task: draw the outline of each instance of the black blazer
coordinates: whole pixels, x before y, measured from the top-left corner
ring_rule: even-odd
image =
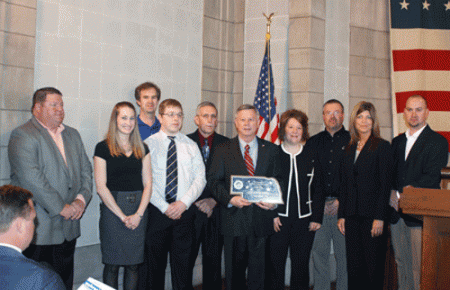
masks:
[[[386,220],[388,213],[388,205],[390,194],[391,185],[392,157],[391,148],[389,142],[383,139],[371,136],[368,140],[355,162],[356,144],[347,147],[341,166],[340,175],[340,195],[339,218],[344,218],[352,216],[358,216],[371,219]]]
[[[285,188],[283,191],[283,198],[284,204],[277,206],[276,211],[280,217],[287,217],[296,219],[301,218],[310,217],[312,221],[322,224],[323,213],[324,209],[324,197],[322,187],[322,176],[320,162],[318,162],[317,153],[313,143],[307,142],[301,153],[295,156],[295,160],[297,167],[297,174],[298,178],[296,183],[295,176],[295,171],[293,165],[291,169],[291,157],[290,154],[284,151],[281,145],[279,147],[279,152],[281,164],[281,174]],[[293,206],[290,204],[293,193],[297,196],[298,204]],[[293,171],[291,185],[289,182],[291,170]],[[296,208],[294,212],[289,211],[290,208]],[[289,186],[292,189],[288,197]],[[297,195],[297,183],[298,181],[298,189],[299,194]]]
[[[447,165],[448,157],[448,142],[443,136],[435,132],[427,125],[417,139],[410,151],[407,160],[405,160],[405,151],[407,139],[404,133],[393,139],[392,143],[394,166],[392,189],[402,193],[404,187],[410,185],[414,187],[423,188],[440,189],[441,169]],[[396,223],[401,215],[409,226],[418,226],[422,223],[418,220],[406,215],[397,213],[395,210],[392,210],[391,222]]]
[[[212,161],[212,157],[214,154],[216,149],[220,144],[224,143],[229,140],[229,138],[214,132],[214,136],[212,144],[210,148],[210,152],[209,157],[206,164],[205,165],[206,173],[210,171]],[[200,144],[200,142],[199,133],[197,129],[196,131],[188,135],[187,136],[193,140],[195,142],[196,142],[200,150],[201,153],[202,151],[202,144]],[[206,198],[213,197],[212,193],[211,192],[208,188],[209,187],[205,187],[205,188],[201,195],[197,200],[201,200]]]
[[[247,235],[266,236],[274,233],[273,223],[273,219],[277,216],[275,211],[271,210],[265,210],[255,205],[248,206],[241,209],[233,206],[228,207],[230,201],[233,196],[230,195],[230,183],[231,175],[248,175],[243,156],[241,152],[238,137],[236,137],[219,146],[213,156],[211,167],[207,174],[207,186],[222,207],[222,231],[225,236],[243,236]],[[277,146],[264,140],[257,138],[258,146],[258,156],[255,171],[255,176],[275,177],[280,183],[280,161]]]

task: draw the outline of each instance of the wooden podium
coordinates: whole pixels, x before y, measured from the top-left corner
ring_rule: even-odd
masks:
[[[423,217],[422,250],[421,281],[421,290],[437,290],[450,288],[450,190],[427,189],[419,188],[405,188],[400,201],[400,206],[404,213],[416,215]]]

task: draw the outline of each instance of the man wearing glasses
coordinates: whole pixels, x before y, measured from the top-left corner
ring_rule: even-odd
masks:
[[[146,289],[161,290],[165,289],[164,285],[167,256],[170,251],[170,262],[172,278],[172,289],[188,289],[190,280],[189,276],[190,272],[189,267],[193,241],[195,205],[193,204],[201,194],[206,184],[204,161],[197,144],[185,135],[180,133],[183,121],[183,113],[181,104],[175,99],[166,99],[159,105],[159,118],[161,125],[161,130],[144,141],[149,147],[151,156],[153,180],[152,187],[152,194],[149,206],[149,216],[146,240],[146,254],[149,261],[148,277],[146,281]]]

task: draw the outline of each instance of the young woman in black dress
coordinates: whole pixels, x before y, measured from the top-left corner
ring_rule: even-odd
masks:
[[[134,106],[128,102],[121,102],[115,105],[111,115],[108,132],[105,140],[96,145],[94,157],[94,172],[97,191],[102,201],[100,208],[100,236],[102,255],[102,261],[105,265],[103,275],[103,282],[117,289],[119,268],[124,265],[124,290],[137,289],[138,275],[138,264],[143,263],[144,243],[147,215],[146,209],[150,199],[151,193],[152,178],[150,156],[148,148],[141,140],[137,126],[136,113]]]

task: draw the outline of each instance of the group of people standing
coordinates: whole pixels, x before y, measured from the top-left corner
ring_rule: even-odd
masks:
[[[309,138],[307,115],[299,110],[288,110],[281,115],[279,135],[282,144],[278,146],[256,137],[259,121],[258,111],[251,105],[241,105],[235,114],[236,138],[230,139],[215,132],[217,125],[217,108],[209,101],[198,105],[194,121],[198,129],[190,135],[182,135],[183,110],[179,100],[167,99],[160,103],[161,91],[155,84],[146,82],[136,88],[135,97],[141,113],[129,102],[116,103],[112,111],[106,136],[94,149],[94,178],[97,191],[102,201],[100,208],[100,235],[104,283],[118,289],[119,267],[124,267],[124,289],[164,289],[167,260],[169,253],[173,289],[192,289],[193,268],[201,245],[202,253],[203,289],[222,289],[221,255],[224,247],[226,289],[283,289],[288,251],[291,259],[291,289],[309,289],[309,261],[311,254],[314,262],[314,289],[330,289],[330,246],[332,240],[337,263],[337,289],[382,289],[383,283],[387,222],[391,221],[392,240],[398,266],[400,289],[417,289],[420,275],[420,221],[401,213],[398,203],[405,186],[439,188],[440,170],[447,165],[448,142],[425,123],[428,113],[426,100],[420,96],[411,96],[406,103],[405,120],[409,128],[407,132],[395,138],[392,144],[382,139],[375,107],[369,102],[359,102],[351,114],[348,131],[343,127],[344,107],[338,100],[328,100],[323,107],[324,131]],[[23,255],[38,261],[46,261],[62,278],[68,290],[73,288],[73,261],[76,239],[80,234],[79,221],[92,195],[92,170],[78,131],[63,124],[64,112],[61,92],[53,88],[44,88],[36,91],[33,97],[32,119],[12,132],[8,148],[12,183],[32,192],[37,221],[36,237]],[[241,196],[229,194],[232,175],[274,177],[282,190],[283,204],[277,205],[264,202],[251,203]]]

